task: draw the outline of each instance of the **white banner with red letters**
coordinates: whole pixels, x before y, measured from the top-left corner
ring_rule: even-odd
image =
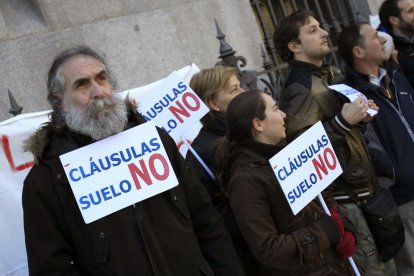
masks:
[[[26,254],[24,238],[22,205],[21,199],[22,193],[23,181],[30,169],[34,163],[32,154],[23,151],[23,141],[27,139],[30,135],[44,123],[48,121],[48,115],[51,111],[44,111],[35,113],[23,114],[7,120],[0,123],[0,142],[1,146],[0,159],[0,268],[0,275],[24,276],[28,275]],[[197,73],[199,69],[196,65],[192,64],[177,71],[178,75],[182,78],[185,83],[188,83],[193,74]],[[184,136],[186,140],[191,142],[197,134],[201,127],[201,123],[196,123],[187,130]],[[176,141],[181,153],[185,155],[186,148],[181,141]],[[187,104],[192,104],[189,100]],[[162,80],[155,83],[163,82]]]

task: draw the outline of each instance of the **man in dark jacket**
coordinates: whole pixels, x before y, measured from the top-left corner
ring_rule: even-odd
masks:
[[[385,0],[381,5],[379,12],[381,23],[379,30],[387,32],[392,36],[395,48],[398,52],[397,59],[405,75],[408,79],[412,87],[414,87],[414,0]]]
[[[323,65],[323,59],[330,53],[328,34],[325,30],[321,29],[312,11],[297,11],[281,21],[274,35],[275,45],[282,60],[288,62],[290,67],[289,75],[280,99],[281,108],[286,114],[286,128],[287,140],[291,141],[317,122],[321,120],[327,132],[343,169],[343,174],[337,178],[331,186],[335,200],[339,203],[340,211],[345,212],[357,229],[357,250],[354,257],[370,275],[383,275],[388,266],[381,262],[370,230],[363,215],[359,204],[372,196],[377,186],[376,180],[359,124],[363,124],[371,119],[367,114],[368,105],[377,108],[371,100],[367,103],[359,99],[349,104],[335,92],[326,87],[343,79],[340,70],[328,65]]]
[[[338,37],[339,50],[347,65],[346,70],[346,83],[364,94],[368,97],[374,99],[380,109],[375,119],[371,123],[375,133],[390,159],[395,169],[395,183],[390,189],[395,201],[399,207],[400,214],[405,228],[405,245],[394,258],[400,275],[412,275],[414,271],[414,174],[413,166],[414,156],[414,90],[404,76],[391,64],[382,65],[387,59],[384,47],[385,40],[377,35],[377,31],[368,24],[361,23],[351,25],[345,28]]]
[[[30,275],[213,275],[244,275],[227,232],[219,216],[213,207],[205,190],[192,174],[185,162],[180,155],[173,140],[164,132],[157,129],[180,184],[167,191],[115,212],[91,223],[85,224],[59,158],[60,155],[146,122],[142,116],[136,113],[135,108],[126,104],[113,94],[115,83],[102,57],[87,47],[75,47],[62,52],[54,61],[48,74],[48,100],[52,106],[51,121],[35,133],[28,141],[26,147],[34,153],[37,162],[25,180],[23,192],[24,225]]]

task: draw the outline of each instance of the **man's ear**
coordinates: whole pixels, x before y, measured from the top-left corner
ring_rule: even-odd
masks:
[[[65,95],[61,94],[57,96],[61,102],[61,107],[64,112],[67,112],[68,111],[66,106],[65,105],[64,100],[64,96]]]
[[[220,109],[215,99],[210,99],[205,102],[207,106],[211,109],[216,111],[220,111]]]
[[[363,47],[358,46],[354,46],[352,49],[352,53],[354,57],[359,58],[363,58],[365,55],[365,49],[361,48]]]
[[[262,122],[260,119],[256,118],[255,117],[252,121],[252,125],[255,130],[259,132],[262,132],[263,131],[263,127]]]
[[[288,43],[287,46],[290,51],[294,53],[299,53],[301,50],[300,44],[299,44],[296,42],[292,41]]]
[[[390,16],[388,19],[390,24],[393,26],[398,26],[399,22],[399,18],[395,16]]]

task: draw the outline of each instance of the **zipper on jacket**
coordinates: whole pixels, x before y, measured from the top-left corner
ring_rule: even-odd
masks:
[[[381,95],[379,94],[378,94],[381,98],[385,99],[385,102],[389,105],[396,111],[404,125],[412,140],[414,143],[414,134],[412,131],[410,126],[402,114],[400,107],[400,104],[398,99],[397,90],[398,90],[396,85],[395,82],[395,74],[396,70],[393,71],[393,76],[392,83],[395,89],[395,91],[394,91],[396,95],[395,96],[397,102],[398,108],[398,109],[387,99]]]

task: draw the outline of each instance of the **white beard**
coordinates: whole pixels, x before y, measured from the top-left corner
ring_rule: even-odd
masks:
[[[65,115],[65,120],[67,125],[70,129],[89,136],[95,140],[100,140],[123,131],[127,123],[127,110],[123,100],[116,96],[93,99],[87,106],[81,107],[75,104],[65,95],[63,100],[63,104],[66,110]]]

